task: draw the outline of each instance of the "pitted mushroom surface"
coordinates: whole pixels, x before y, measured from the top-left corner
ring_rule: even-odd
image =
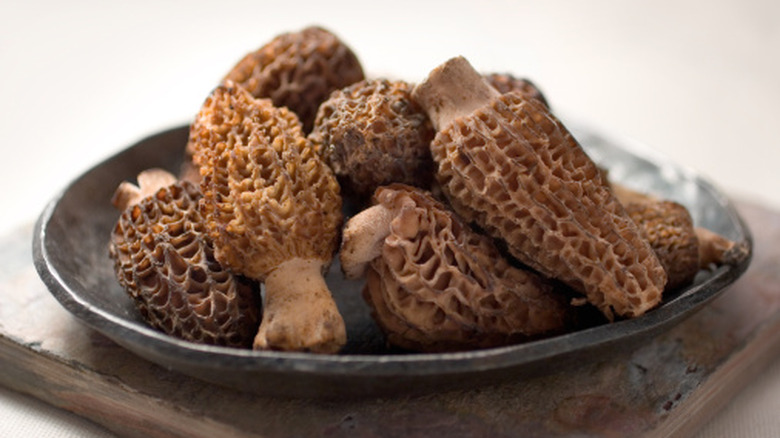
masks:
[[[197,342],[272,350],[338,353],[347,342],[346,325],[324,278],[338,249],[343,273],[349,278],[365,277],[363,296],[389,343],[405,349],[429,352],[494,347],[568,332],[595,323],[639,316],[661,304],[663,292],[684,287],[699,279],[700,272],[724,264],[740,264],[750,255],[748,242],[737,243],[695,225],[686,207],[610,183],[607,170],[599,169],[563,124],[552,113],[544,95],[531,81],[506,73],[479,74],[462,56],[445,62],[416,86],[398,79],[366,78],[356,55],[330,31],[315,26],[280,35],[236,63],[206,99],[191,124],[179,181],[165,171],[151,170],[138,175],[138,184],[121,183],[112,201],[122,213],[109,246],[119,280],[150,324],[172,335]],[[349,212],[373,204],[350,219],[343,231],[342,194]]]
[[[242,87],[217,87],[194,121],[194,158],[200,169],[203,197],[200,202],[214,245],[217,259],[237,272],[265,282],[265,298],[263,318],[254,346],[260,349],[300,350],[327,353],[337,352],[346,342],[345,325],[323,278],[337,248],[342,218],[339,186],[333,174],[304,136],[297,118],[285,108],[276,108],[269,99],[255,99]]]
[[[632,219],[639,225],[665,269],[669,278],[666,290],[676,289],[691,284],[699,270],[710,268],[710,265],[739,264],[748,254],[747,248],[711,231],[695,225],[687,208],[679,203],[636,191],[618,183],[612,183],[613,190],[618,199],[623,203]]]
[[[438,165],[437,178],[454,209],[467,220],[477,224],[492,236],[506,242],[508,251],[522,262],[546,276],[560,280],[584,294],[589,302],[599,308],[607,318],[639,316],[659,304],[667,279],[663,267],[638,228],[612,193],[606,179],[569,132],[540,101],[511,92],[501,95],[484,80],[464,58],[455,58],[434,70],[427,79],[415,88],[413,96],[427,111],[438,131],[431,147],[433,156]]]
[[[626,211],[635,223],[640,226],[666,272],[668,279],[666,290],[673,290],[691,284],[699,269],[699,241],[696,234],[692,219],[687,209],[679,203],[660,200],[656,202],[634,202],[625,204]]]
[[[506,73],[491,73],[484,76],[488,83],[493,87],[501,94],[512,92],[517,92],[527,97],[534,98],[538,100],[549,108],[548,102],[542,92],[534,83],[527,79],[515,77],[514,75]]]
[[[298,115],[306,132],[311,130],[318,107],[333,91],[362,80],[364,75],[361,65],[353,51],[332,33],[320,27],[311,26],[297,32],[281,34],[254,52],[248,54],[224,77],[223,84],[233,82],[246,88],[254,97],[269,98],[279,107],[284,106]]]
[[[376,79],[362,81],[335,92],[320,106],[314,128],[309,137],[320,150],[345,189],[358,197],[367,199],[378,186],[394,182],[404,183],[428,189],[433,178],[433,164],[429,147],[435,133],[426,114],[410,97],[411,87],[406,82]]]
[[[443,351],[498,346],[562,332],[572,324],[572,308],[550,283],[533,272],[514,268],[502,257],[490,238],[474,232],[454,214],[423,190],[398,184],[378,188],[374,198],[374,205],[355,216],[346,224],[340,259],[347,276],[367,275],[364,297],[372,307],[376,319],[385,332],[390,343],[406,348],[423,351]]]
[[[196,185],[186,182],[176,182],[166,176],[148,185],[150,172],[139,175],[140,188],[124,182],[115,195],[115,206],[123,211],[111,235],[110,250],[118,280],[132,299],[144,319],[152,326],[170,335],[193,342],[243,348],[250,347],[260,322],[260,285],[254,281],[232,273],[214,259],[212,244],[205,230],[205,224],[198,208],[198,201],[202,197]]]

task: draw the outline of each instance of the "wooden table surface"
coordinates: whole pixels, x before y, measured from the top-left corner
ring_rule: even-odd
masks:
[[[780,249],[771,243],[780,241],[780,214],[747,202],[737,205],[755,236],[754,260],[745,275],[712,303],[670,330],[632,350],[589,358],[575,368],[567,367],[521,381],[415,397],[345,401],[284,400],[257,396],[213,385],[162,368],[136,356],[76,320],[57,303],[39,279],[30,261],[31,225],[1,238],[0,244],[0,384],[84,416],[124,436],[164,437],[263,436],[272,437],[317,436],[403,437],[442,434],[449,436],[639,436],[689,436],[714,414],[780,351]]]

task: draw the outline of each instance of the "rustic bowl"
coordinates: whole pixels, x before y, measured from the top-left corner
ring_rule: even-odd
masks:
[[[600,325],[572,333],[518,345],[482,350],[441,354],[418,354],[388,349],[360,294],[362,282],[343,280],[338,265],[332,267],[327,280],[347,324],[350,341],[341,354],[333,355],[246,350],[200,345],[173,338],[149,327],[140,317],[129,298],[116,281],[108,251],[109,236],[119,214],[109,203],[114,190],[122,180],[133,180],[139,171],[156,166],[179,172],[189,128],[182,126],[145,138],[83,174],[47,205],[37,222],[33,240],[34,262],[42,279],[59,302],[83,322],[136,354],[171,369],[211,382],[259,394],[289,397],[354,397],[404,395],[489,384],[547,372],[596,353],[603,354],[640,345],[642,340],[668,329],[720,294],[746,270],[751,256],[736,266],[723,266],[711,272],[701,272],[693,285],[666,297],[661,306],[638,318]],[[700,176],[631,141],[609,137],[588,129],[574,126],[573,132],[596,162],[609,170],[610,179],[680,202],[689,208],[696,224],[746,244],[752,254],[752,236],[728,198]]]

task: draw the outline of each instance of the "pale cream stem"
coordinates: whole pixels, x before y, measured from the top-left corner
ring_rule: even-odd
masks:
[[[162,169],[154,168],[140,172],[137,177],[138,186],[126,181],[119,184],[113,196],[111,202],[118,210],[123,211],[129,207],[138,203],[144,198],[152,195],[162,188],[167,187],[175,183],[177,179],[174,175]]]
[[[363,276],[368,263],[381,255],[384,239],[390,234],[390,224],[394,216],[393,212],[384,206],[380,204],[364,210],[349,220],[344,229],[340,254],[340,261],[343,272],[347,278],[358,278]]]
[[[294,258],[279,265],[265,280],[265,298],[262,321],[254,342],[254,349],[264,349],[294,351],[307,351],[317,353],[337,353],[346,343],[346,329],[345,324],[321,273],[324,265],[323,260]]]
[[[435,129],[440,130],[457,118],[468,115],[487,104],[495,98],[500,96],[499,92],[488,83],[471,65],[464,57],[456,57],[435,68],[424,81],[416,86],[412,92],[412,96],[415,100],[426,112],[429,116]]]

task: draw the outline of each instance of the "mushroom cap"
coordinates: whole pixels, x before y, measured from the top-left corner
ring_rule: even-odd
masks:
[[[691,215],[685,207],[677,202],[665,200],[649,200],[644,202],[633,202],[625,204],[626,210],[634,222],[640,226],[666,272],[668,279],[666,290],[672,290],[690,284],[699,270],[699,243]]]
[[[269,99],[255,99],[243,87],[220,87],[214,90],[193,123],[195,160],[200,166],[202,198],[200,202],[219,262],[249,277],[262,280],[281,263],[292,258],[319,259],[327,266],[337,248],[342,218],[339,187],[335,177],[304,136],[295,115],[285,108],[276,108]]]
[[[407,82],[378,79],[362,81],[335,92],[320,106],[314,128],[309,137],[316,146],[320,148],[325,159],[343,183],[343,187],[359,197],[368,198],[378,186],[396,182],[427,188],[433,179],[433,164],[429,147],[435,133],[427,116],[410,97],[411,87]]]
[[[296,113],[302,122],[306,132],[310,131],[320,103],[326,99],[331,92],[363,79],[364,75],[362,68],[355,54],[332,33],[319,27],[308,27],[298,32],[281,34],[257,50],[246,55],[223,79],[223,83],[234,82],[248,89],[254,97],[270,98],[276,106],[284,106]]]
[[[186,148],[187,153],[198,172],[202,163],[213,163],[216,154],[224,153],[225,148],[231,147],[226,142],[232,143],[238,138],[250,136],[254,132],[265,137],[268,141],[272,135],[276,135],[280,132],[288,132],[296,136],[303,136],[301,123],[297,116],[289,110],[283,109],[276,110],[267,102],[260,104],[251,94],[232,83],[216,87],[205,100],[190,127],[188,142]],[[200,180],[205,175],[201,174],[199,178],[187,178]],[[273,114],[269,115],[270,110]]]
[[[193,342],[238,347],[250,347],[260,322],[260,301],[259,286],[256,282],[232,273],[216,261],[212,244],[206,233],[205,224],[197,206],[201,195],[196,186],[187,182],[179,182],[161,189],[124,210],[113,230],[109,247],[118,280],[133,300],[145,320],[154,327],[170,335]]]
[[[506,242],[508,251],[522,262],[546,276],[557,279],[583,294],[611,320],[615,314],[628,317],[639,316],[659,303],[666,280],[664,269],[640,231],[615,197],[601,172],[560,121],[556,119],[540,101],[511,92],[493,98],[487,104],[441,128],[431,145],[432,154],[438,165],[437,179],[455,211],[468,221],[476,223],[490,235]]]
[[[406,185],[395,184],[378,188],[373,201],[394,213],[379,256],[369,263],[364,298],[372,307],[374,316],[392,344],[406,348],[425,351],[459,350],[503,345],[564,331],[571,322],[571,308],[562,296],[555,293],[551,284],[535,273],[513,267],[502,257],[490,238],[474,232],[454,214],[424,191]]]
[[[549,107],[547,100],[539,88],[534,83],[527,79],[515,77],[514,75],[507,73],[491,73],[483,75],[490,85],[496,89],[499,93],[503,94],[511,92],[517,92],[528,98],[533,98],[537,99],[546,106]]]

